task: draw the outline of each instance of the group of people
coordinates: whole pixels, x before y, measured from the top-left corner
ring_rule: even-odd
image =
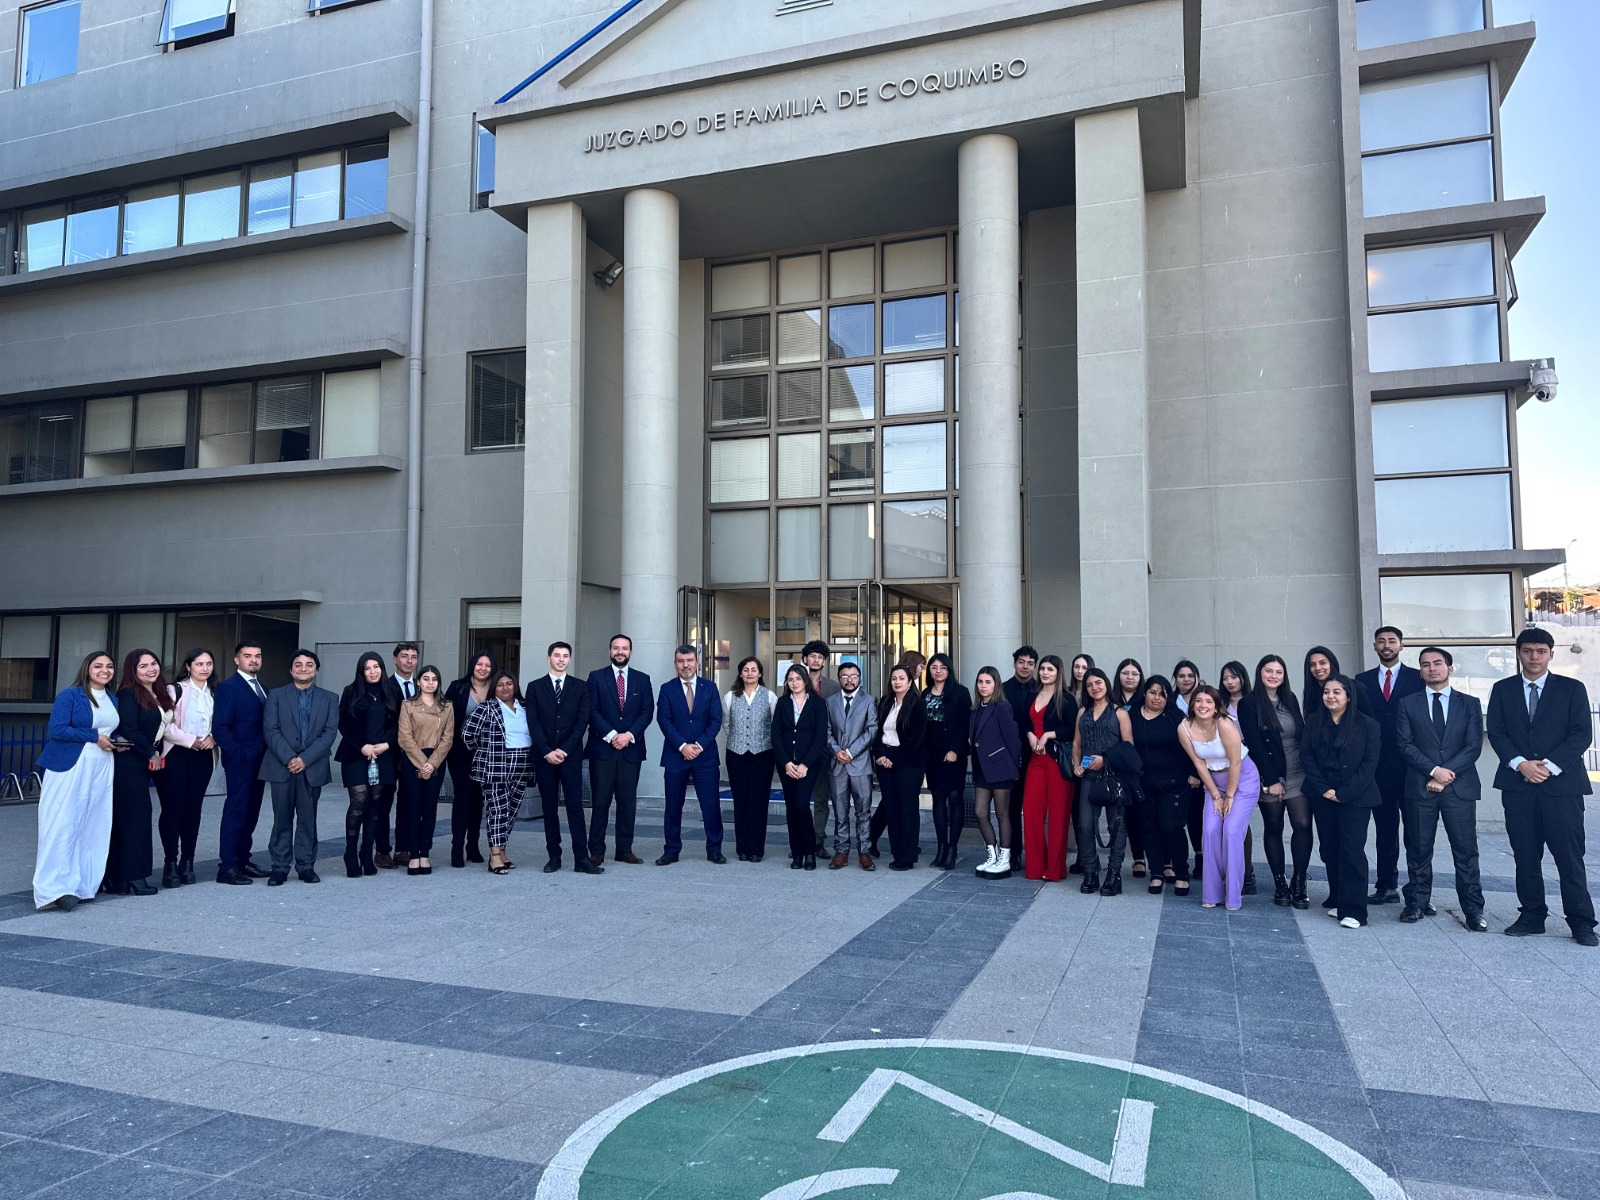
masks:
[[[921,856],[920,794],[930,792],[938,869],[957,865],[970,778],[985,855],[977,875],[1057,881],[1080,874],[1082,893],[1121,894],[1124,857],[1150,893],[1185,896],[1198,879],[1203,906],[1236,909],[1255,891],[1251,819],[1258,810],[1276,904],[1304,909],[1314,841],[1328,873],[1327,911],[1350,929],[1366,925],[1370,905],[1399,902],[1401,845],[1407,868],[1400,921],[1433,916],[1431,860],[1441,821],[1454,857],[1456,889],[1467,929],[1487,930],[1476,843],[1477,764],[1486,724],[1514,856],[1521,915],[1507,934],[1542,933],[1547,916],[1541,861],[1547,848],[1556,863],[1565,918],[1580,944],[1597,944],[1583,858],[1583,797],[1591,791],[1583,757],[1592,736],[1583,684],[1549,672],[1554,640],[1529,628],[1517,638],[1518,675],[1495,684],[1488,709],[1450,685],[1453,659],[1446,647],[1423,648],[1417,670],[1400,664],[1404,634],[1386,625],[1373,638],[1379,666],[1351,679],[1327,647],[1313,647],[1304,658],[1301,703],[1280,656],[1224,664],[1213,687],[1187,659],[1164,678],[1125,658],[1109,676],[1085,653],[1064,661],[1020,646],[1009,679],[985,665],[966,689],[947,655],[906,654],[874,698],[851,661],[828,676],[829,646],[813,640],[772,691],[756,656],[739,662],[732,687],[719,697],[692,645],[676,648],[673,678],[659,688],[631,663],[631,639],[611,638],[607,665],[577,679],[568,642],[548,645],[548,671],[524,685],[483,653],[449,687],[410,641],[395,646],[390,667],[369,650],[339,697],[315,684],[321,663],[310,649],[294,653],[288,685],[268,691],[260,684],[261,646],[237,645],[232,676],[218,686],[212,654],[192,649],[171,684],[153,651],[127,654],[118,683],[110,654],[90,653],[52,710],[40,805],[35,904],[68,909],[100,892],[154,895],[150,785],[159,797],[164,888],[192,884],[202,801],[219,760],[228,782],[220,829],[219,884],[317,882],[317,804],[336,763],[347,797],[344,866],[352,879],[393,867],[428,875],[445,771],[452,777],[451,866],[481,863],[498,876],[515,868],[505,853],[515,815],[530,782],[541,798],[549,873],[563,869],[563,814],[575,871],[602,874],[611,833],[615,861],[641,865],[633,845],[639,776],[652,723],[660,730],[665,799],[663,867],[683,853],[682,815],[691,783],[702,815],[707,860],[724,865],[719,736],[724,740],[737,858],[763,861],[774,775],[783,793],[790,869],[813,871],[832,845],[828,867],[874,869],[887,833],[891,871],[912,870]],[[251,839],[270,782],[273,814],[269,870],[251,861]],[[1368,823],[1376,826],[1377,883],[1368,894]],[[592,811],[583,810],[584,764],[589,765]]]

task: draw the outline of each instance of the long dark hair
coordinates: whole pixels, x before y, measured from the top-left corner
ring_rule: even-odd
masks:
[[[388,672],[383,659],[377,652],[368,650],[361,655],[356,665],[354,681],[344,691],[341,697],[341,708],[353,714],[364,712],[375,695],[394,715],[398,713],[398,703],[390,704],[391,698],[383,684]],[[369,682],[364,676],[368,661],[377,663],[380,669],[380,680],[375,684]]]
[[[1112,699],[1121,706],[1130,707],[1143,704],[1143,692],[1146,682],[1142,666],[1135,658],[1125,658],[1118,665],[1112,677]],[[1139,682],[1131,693],[1124,692],[1120,681],[1123,670],[1131,665],[1139,674]]]
[[[975,676],[972,692],[973,704],[975,708],[997,703],[1006,703],[1003,682],[997,668],[993,666],[984,666],[979,669]],[[994,685],[989,701],[984,701],[981,697],[977,687],[977,680],[986,676],[990,677]]]
[[[1303,671],[1304,687],[1302,692],[1305,717],[1308,721],[1313,714],[1322,710],[1321,692],[1322,684],[1311,674],[1310,661],[1314,655],[1323,655],[1329,661],[1331,669],[1330,678],[1339,676],[1341,672],[1340,665],[1336,655],[1324,646],[1318,645],[1312,647],[1307,651],[1303,661]]]
[[[1095,669],[1095,661],[1092,655],[1080,651],[1071,659],[1068,671],[1067,686],[1076,701],[1081,705],[1085,702],[1086,696],[1082,683],[1075,678],[1075,668],[1078,661],[1083,660],[1086,666],[1084,681],[1087,680],[1089,670]]]
[[[208,678],[203,686],[205,689],[214,693],[215,685],[216,657],[207,648],[197,647],[187,651],[180,670],[174,682],[180,684],[191,679],[191,668],[193,664],[200,656],[204,655],[212,658],[213,662],[212,676]]]
[[[475,668],[480,661],[487,660],[490,667],[490,677],[492,678],[498,667],[494,657],[486,651],[480,651],[469,658],[464,675],[460,680],[469,690],[472,684]]]
[[[1239,681],[1241,700],[1251,692],[1251,676],[1244,664],[1236,660],[1228,660],[1219,670],[1217,687],[1227,700],[1231,701],[1232,697],[1228,693],[1222,677],[1232,672]]]
[[[1335,672],[1324,683],[1338,682],[1345,692],[1347,697],[1346,716],[1360,712],[1357,686],[1351,678]],[[1314,726],[1325,731],[1327,737],[1333,736],[1334,723],[1330,714],[1326,707],[1320,704],[1319,695],[1319,708],[1312,718],[1308,718],[1308,726]],[[1341,721],[1338,727],[1345,727],[1345,722]]]
[[[1265,732],[1270,722],[1274,728],[1277,724],[1273,699],[1262,679],[1263,667],[1275,663],[1284,670],[1284,679],[1277,689],[1277,703],[1292,717],[1297,735],[1304,730],[1305,720],[1298,702],[1290,684],[1287,666],[1282,657],[1269,653],[1260,659],[1256,667],[1253,686],[1249,694],[1259,727]]]
[[[131,690],[141,708],[152,710],[159,709],[171,712],[173,706],[164,672],[160,670],[160,658],[155,652],[143,647],[132,651],[125,656],[119,690]],[[155,683],[148,688],[137,678],[137,670],[140,660],[147,655],[157,662],[158,674]]]
[[[1070,674],[1058,655],[1048,654],[1039,660],[1038,667],[1048,664],[1052,665],[1056,671],[1056,681],[1052,703],[1058,720],[1067,721],[1067,701],[1071,694],[1071,682]],[[1040,691],[1043,685],[1040,681]]]
[[[434,675],[437,685],[435,697],[435,704],[441,704],[444,699],[444,684],[441,673],[435,665],[427,664],[416,671],[414,675],[416,690],[410,702],[421,703],[423,695],[421,684],[423,676],[430,673]]]
[[[1166,702],[1161,715],[1172,720],[1176,723],[1178,716],[1175,705],[1172,701],[1174,689],[1170,681],[1164,676],[1157,674],[1143,679],[1139,696],[1139,704],[1142,709],[1145,702],[1145,697],[1150,689],[1159,686]]]
[[[103,657],[111,661],[114,672],[115,666],[115,659],[108,650],[96,650],[86,655],[83,659],[78,670],[72,686],[81,689],[89,699],[92,707],[97,707],[97,702],[94,700],[92,686],[89,676],[90,668],[95,661]]]
[[[904,708],[909,709],[922,704],[921,694],[916,685],[915,672],[904,661],[893,666],[886,679],[884,692],[878,703],[879,724],[881,728],[888,714],[897,700],[889,683],[896,670],[906,675],[908,687],[902,704]]]
[[[1111,681],[1104,671],[1096,667],[1091,666],[1086,672],[1082,684],[1083,695],[1081,702],[1082,710],[1090,714],[1093,720],[1094,700],[1089,696],[1088,683],[1091,678],[1101,680],[1105,686],[1105,702],[1109,709],[1116,710],[1120,707],[1113,695]]]
[[[949,655],[943,652],[937,652],[929,657],[924,667],[924,691],[931,691],[934,683],[931,673],[932,666],[936,663],[942,664],[946,671],[946,684],[954,685],[959,683],[955,675],[952,659]]]

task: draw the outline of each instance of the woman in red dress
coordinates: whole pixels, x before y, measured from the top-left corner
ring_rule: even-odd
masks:
[[[1066,876],[1067,839],[1074,787],[1062,774],[1056,754],[1069,751],[1078,708],[1066,685],[1064,664],[1058,656],[1048,654],[1040,661],[1038,673],[1041,688],[1026,711],[1029,721],[1024,731],[1029,749],[1023,800],[1025,877],[1057,882]]]

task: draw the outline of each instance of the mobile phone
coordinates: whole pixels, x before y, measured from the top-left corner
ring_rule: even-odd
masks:
[[[1085,769],[1089,769],[1094,757],[1086,755],[1081,760],[1080,765]]]

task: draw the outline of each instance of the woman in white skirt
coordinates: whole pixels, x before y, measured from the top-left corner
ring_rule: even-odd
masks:
[[[112,735],[120,721],[115,694],[108,690],[115,673],[114,661],[108,653],[99,650],[84,658],[73,686],[59,694],[49,720],[49,740],[38,764],[44,774],[38,811],[37,861],[33,887],[37,909],[53,905],[69,912],[81,900],[93,900],[105,871],[110,843],[114,746]]]

